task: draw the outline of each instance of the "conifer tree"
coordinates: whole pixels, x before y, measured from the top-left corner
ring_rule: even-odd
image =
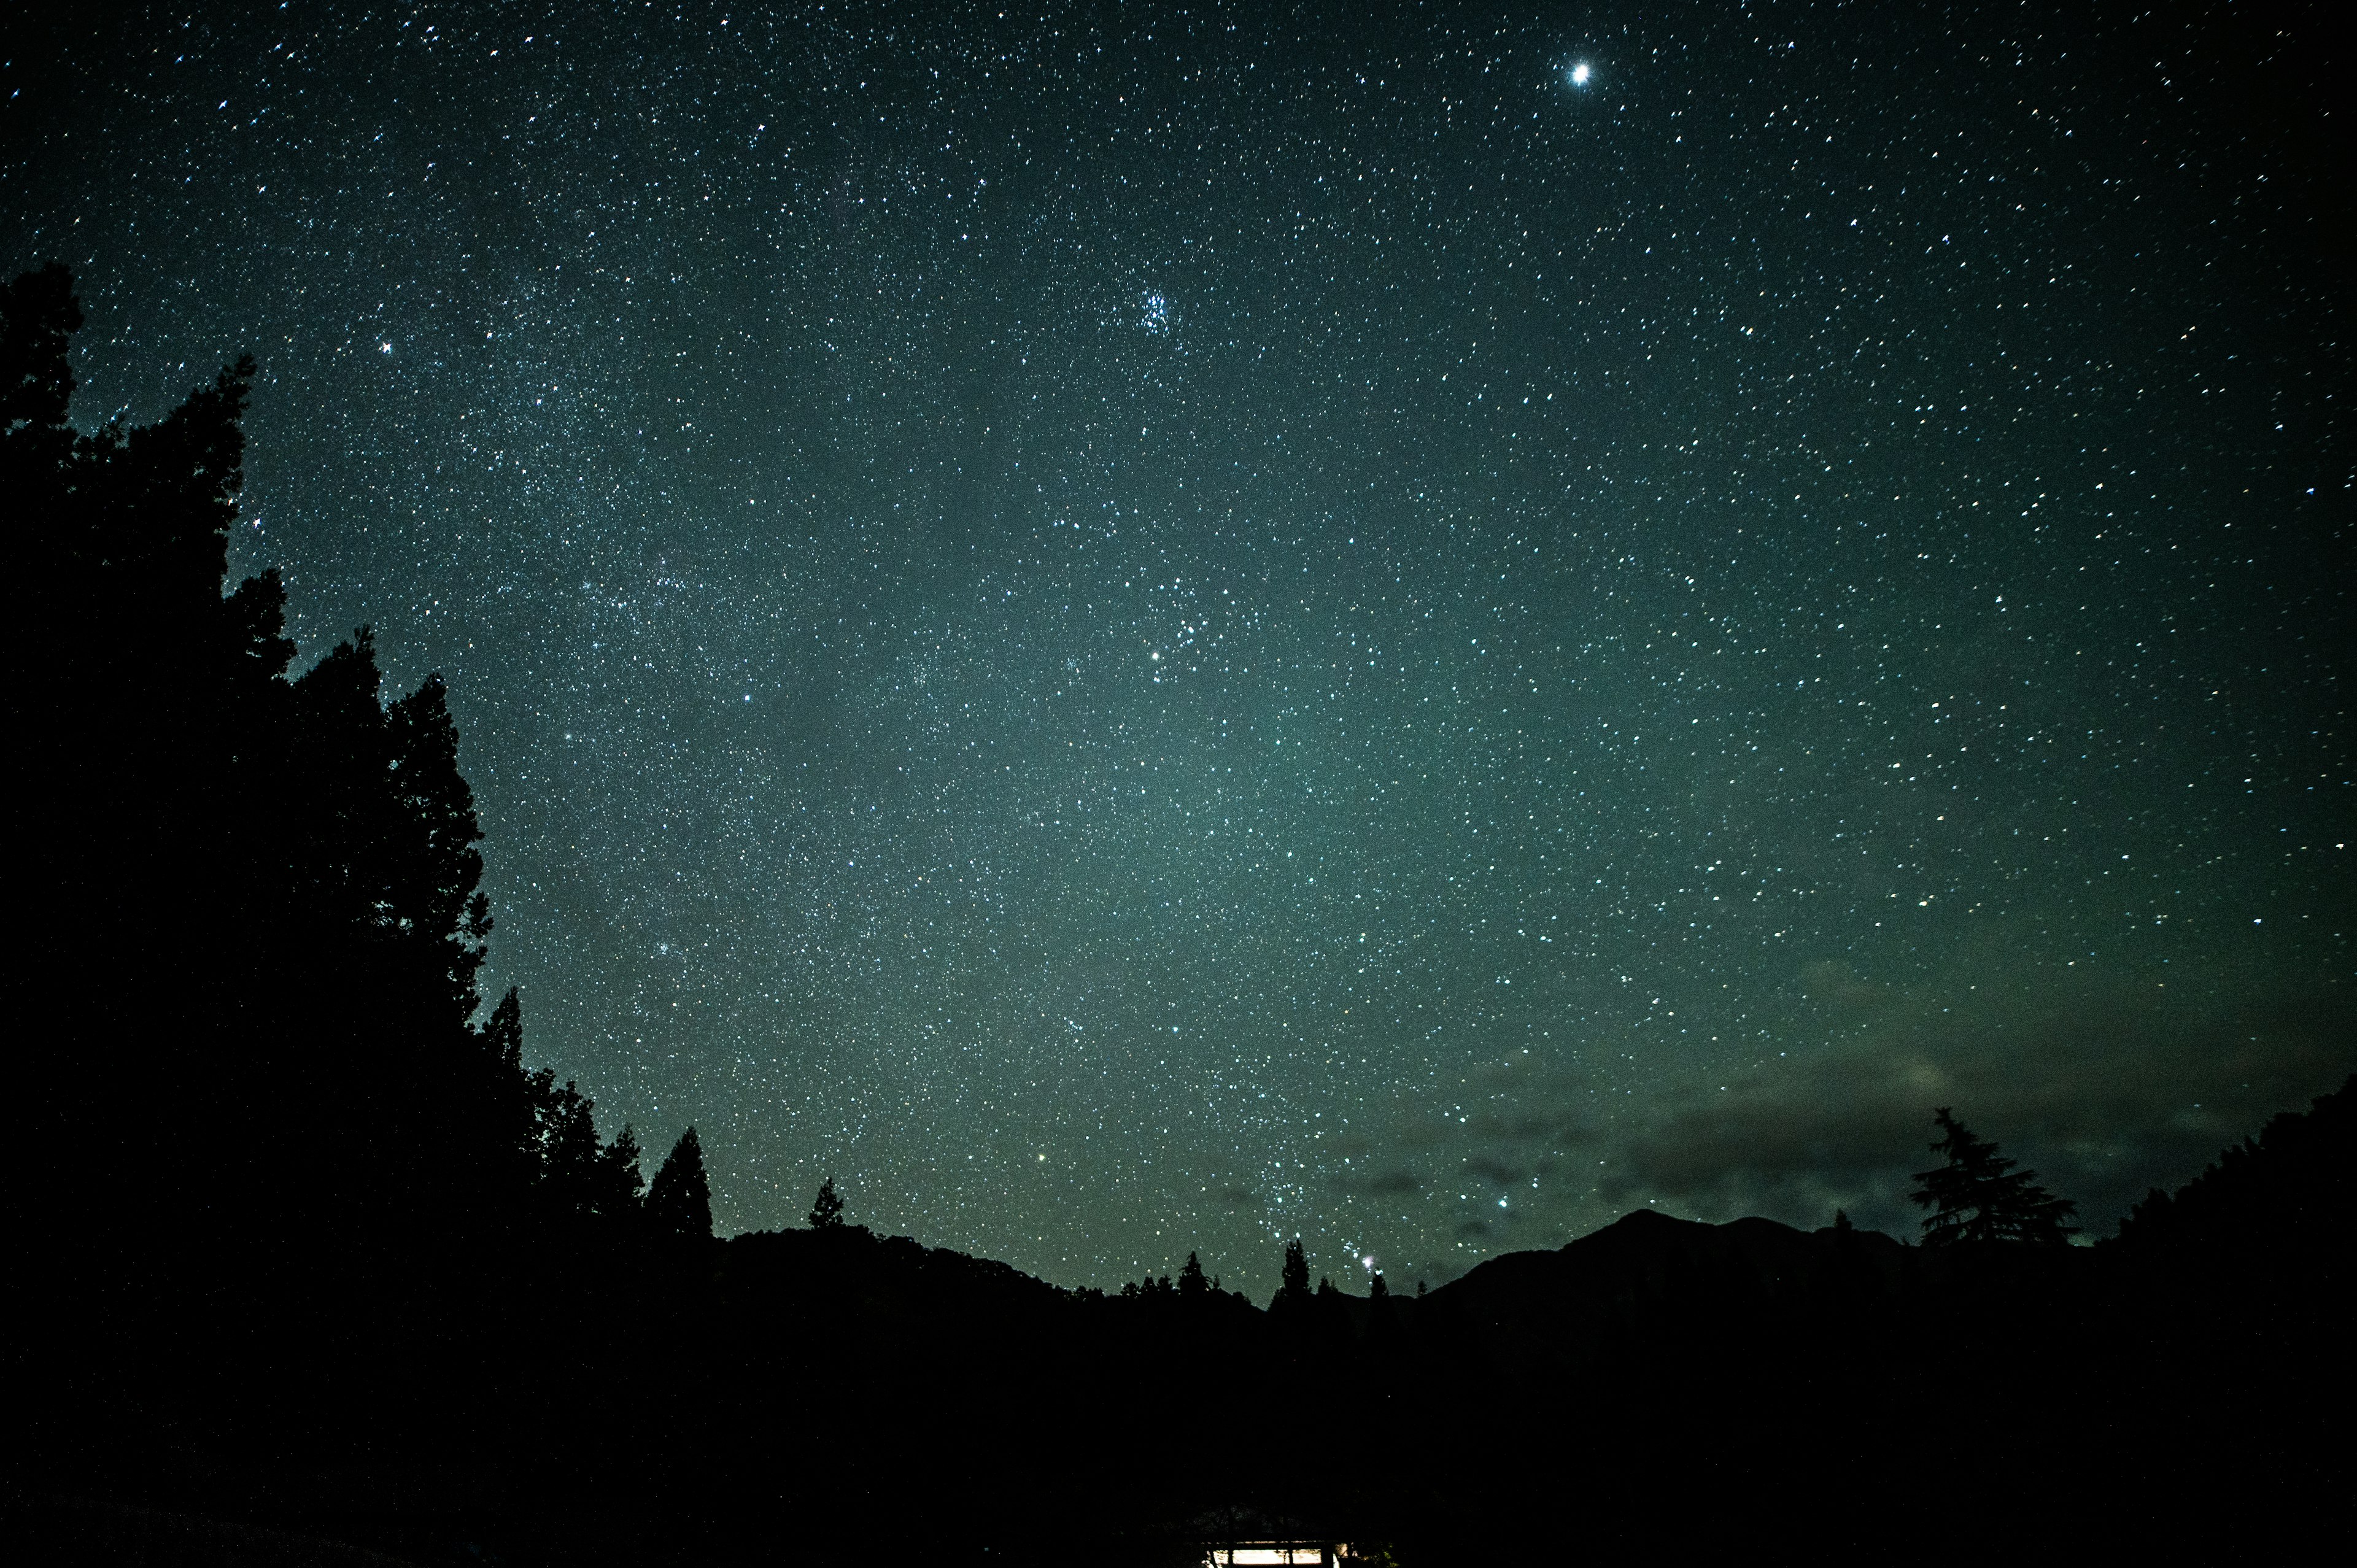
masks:
[[[535,1082],[522,1065],[523,1031],[518,990],[511,985],[479,1031],[479,1075],[483,1086],[486,1116],[503,1154],[523,1165],[527,1184],[537,1164],[533,1107]]]
[[[596,1199],[597,1210],[602,1217],[628,1220],[640,1215],[645,1185],[640,1167],[640,1152],[631,1126],[626,1122],[618,1136],[600,1151],[598,1166],[599,1179]]]
[[[834,1178],[830,1176],[824,1181],[812,1206],[808,1218],[811,1229],[823,1231],[838,1229],[843,1226],[844,1201],[836,1192]]]
[[[1298,1237],[1286,1244],[1282,1263],[1279,1288],[1271,1304],[1310,1300],[1308,1266],[1303,1244]]]
[[[602,1146],[595,1129],[594,1104],[570,1079],[560,1088],[553,1087],[553,1071],[544,1069],[534,1075],[535,1142],[539,1157],[539,1185],[549,1210],[579,1219],[595,1215],[600,1208]]]
[[[392,906],[403,926],[430,944],[428,963],[456,1015],[464,1018],[478,1005],[473,979],[484,957],[483,942],[491,927],[487,897],[478,889],[483,867],[477,843],[483,838],[469,787],[457,766],[457,732],[447,710],[447,686],[436,673],[385,714],[393,796],[398,811],[400,835],[386,878]]]
[[[1192,1299],[1205,1296],[1211,1288],[1196,1253],[1191,1251],[1178,1277],[1178,1290],[1180,1295]]]
[[[0,288],[0,449],[14,452],[19,441],[29,446],[50,446],[71,436],[65,423],[75,383],[69,356],[71,337],[84,323],[67,267],[53,262],[39,270],[24,274]],[[40,460],[54,467],[58,460],[54,452]]]
[[[1380,1271],[1371,1273],[1370,1284],[1368,1331],[1381,1343],[1387,1343],[1396,1326],[1395,1309],[1386,1280]]]
[[[1929,1147],[1944,1157],[1943,1165],[1913,1176],[1918,1187],[1910,1196],[1915,1204],[1932,1210],[1922,1221],[1924,1245],[1936,1246],[1963,1241],[2008,1240],[2048,1245],[2062,1245],[2079,1228],[2066,1223],[2075,1212],[2075,1203],[2055,1197],[2036,1184],[2035,1171],[2015,1171],[2015,1161],[2000,1156],[1996,1144],[1979,1139],[1951,1115],[1951,1108],[1940,1107],[1934,1116],[1943,1135]]]
[[[319,1319],[321,1303],[374,1316],[336,1326],[338,1341],[355,1348],[482,1311],[481,1273],[531,1210],[635,1223],[643,1183],[633,1135],[600,1142],[587,1096],[522,1065],[521,1013],[512,991],[474,1028],[489,906],[480,890],[479,828],[440,680],[389,703],[366,629],[291,680],[285,588],[273,571],[223,592],[241,474],[251,360],[239,360],[154,424],[80,434],[69,421],[70,335],[82,322],[66,270],[54,266],[0,285],[0,499],[27,589],[11,627],[19,675],[5,701],[14,729],[43,747],[38,831],[21,832],[15,888],[40,915],[21,944],[19,972],[40,976],[14,1019],[24,1037],[74,1041],[28,1064],[30,1165],[87,1173],[38,1223],[35,1249],[58,1254],[61,1319],[82,1299],[134,1299],[114,1278],[136,1252],[137,1297],[178,1318],[170,1338],[109,1323],[116,1348],[167,1344],[181,1365],[207,1360],[199,1313],[217,1313],[225,1346],[275,1343],[245,1319],[264,1300],[289,1324]],[[137,1247],[122,1242],[124,1215],[139,1216]]]
[[[699,1141],[693,1125],[684,1132],[661,1166],[647,1195],[646,1208],[652,1230],[662,1236],[707,1240],[712,1236],[710,1193]]]

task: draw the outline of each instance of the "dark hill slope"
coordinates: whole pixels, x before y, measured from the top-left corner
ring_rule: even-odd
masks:
[[[907,1237],[876,1238],[862,1228],[845,1227],[830,1230],[783,1230],[743,1234],[718,1244],[716,1280],[722,1300],[739,1308],[776,1313],[823,1306],[831,1314],[849,1314],[875,1323],[913,1328],[953,1321],[1011,1319],[1071,1311],[1074,1294],[1000,1262],[921,1244]]]
[[[1850,1316],[1905,1294],[1918,1270],[1916,1253],[1879,1232],[1824,1230],[1811,1233],[1756,1217],[1719,1226],[1677,1219],[1649,1209],[1638,1211],[1557,1250],[1509,1254],[1483,1263],[1427,1298],[1431,1311],[1501,1360],[1572,1369],[1592,1366],[1632,1346],[1666,1335],[1792,1330]]]
[[[2257,1135],[2222,1152],[2220,1158],[2172,1196],[2156,1187],[2122,1224],[2117,1244],[2126,1251],[2154,1257],[2226,1251],[2255,1260],[2263,1254],[2330,1258],[2345,1267],[2352,1208],[2357,1205],[2357,1076],[2334,1092],[2316,1100],[2309,1112],[2279,1113]]]

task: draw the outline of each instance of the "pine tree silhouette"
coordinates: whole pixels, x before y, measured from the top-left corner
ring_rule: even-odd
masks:
[[[683,1133],[662,1165],[647,1195],[646,1208],[651,1229],[659,1235],[707,1240],[712,1235],[710,1196],[700,1144],[693,1125]]]
[[[600,1151],[597,1208],[601,1215],[627,1220],[640,1217],[646,1185],[640,1168],[640,1152],[631,1126],[627,1122],[615,1139]]]
[[[624,1226],[639,1218],[643,1181],[634,1133],[627,1125],[610,1145],[602,1142],[596,1130],[593,1101],[581,1093],[573,1080],[554,1089],[551,1070],[544,1069],[533,1076],[534,1114],[542,1211],[577,1225],[598,1220]]]
[[[488,1124],[488,1137],[504,1156],[503,1165],[520,1173],[526,1186],[537,1176],[538,1156],[533,1104],[534,1080],[522,1063],[523,1027],[518,990],[510,986],[480,1029],[478,1072],[483,1086],[483,1114]]]
[[[1910,1197],[1919,1206],[1934,1210],[1922,1220],[1925,1246],[1940,1246],[1963,1241],[2020,1241],[2050,1245],[2065,1244],[2078,1228],[2065,1223],[2075,1212],[2075,1203],[2055,1197],[2035,1184],[2035,1171],[2014,1171],[2015,1161],[2000,1156],[1996,1144],[1979,1139],[1952,1117],[1950,1107],[1936,1108],[1935,1122],[1943,1135],[1930,1145],[1946,1163],[1913,1176],[1918,1187]]]
[[[1208,1294],[1211,1287],[1200,1262],[1197,1253],[1191,1251],[1178,1277],[1178,1290],[1180,1294],[1190,1299],[1202,1297]]]
[[[830,1176],[824,1180],[809,1212],[808,1219],[811,1229],[817,1230],[831,1230],[843,1227],[844,1201],[836,1192],[834,1178]]]
[[[1280,1303],[1300,1303],[1311,1299],[1306,1255],[1301,1239],[1297,1238],[1286,1244],[1282,1262],[1279,1288],[1272,1301],[1272,1308]]]
[[[11,891],[39,914],[17,942],[15,1030],[51,1044],[20,1064],[29,1166],[78,1174],[22,1224],[31,1291],[7,1293],[30,1342],[54,1348],[37,1402],[54,1412],[90,1404],[74,1380],[133,1387],[157,1421],[220,1402],[225,1425],[286,1415],[327,1396],[390,1426],[482,1396],[521,1371],[513,1325],[622,1312],[649,1209],[634,1133],[601,1141],[588,1097],[525,1061],[522,1006],[511,990],[477,1023],[490,910],[481,888],[480,827],[442,681],[389,693],[366,628],[296,673],[285,585],[274,571],[227,582],[229,533],[237,518],[252,361],[240,359],[152,425],[75,429],[69,346],[82,320],[67,271],[54,266],[0,285],[0,499],[23,585],[7,632],[18,675],[2,696],[14,734],[40,755],[38,805],[21,812]],[[708,1180],[677,1150],[658,1212],[710,1232]]]

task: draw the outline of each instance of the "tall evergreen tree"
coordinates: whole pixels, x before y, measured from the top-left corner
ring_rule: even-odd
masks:
[[[696,1131],[691,1126],[683,1133],[658,1171],[647,1196],[646,1208],[651,1229],[659,1235],[706,1240],[712,1236],[710,1193]]]
[[[1207,1295],[1211,1288],[1196,1252],[1191,1251],[1178,1277],[1177,1287],[1180,1295],[1192,1299]]]
[[[522,1063],[523,1027],[518,990],[511,986],[505,992],[479,1033],[477,1076],[482,1086],[482,1113],[487,1123],[487,1137],[499,1148],[503,1166],[521,1173],[526,1186],[537,1175],[538,1158],[534,1108],[535,1081]]]
[[[8,543],[25,580],[43,586],[23,607],[32,618],[12,617],[16,633],[26,638],[24,668],[36,654],[53,659],[66,650],[41,646],[49,639],[40,635],[50,617],[66,607],[42,602],[54,594],[78,597],[66,570],[72,542],[62,504],[75,479],[78,436],[67,418],[76,383],[69,357],[71,337],[84,323],[67,268],[53,263],[0,286],[0,485],[14,514],[38,525],[11,528]],[[31,693],[12,693],[14,703]]]
[[[490,1325],[486,1279],[533,1211],[636,1217],[641,1182],[634,1138],[599,1141],[587,1097],[522,1066],[521,1011],[511,992],[479,1030],[471,1025],[490,912],[480,886],[479,826],[439,679],[390,703],[365,629],[293,680],[285,584],[267,571],[224,593],[229,532],[236,518],[252,361],[240,360],[151,426],[74,430],[68,345],[81,320],[67,272],[54,266],[0,286],[0,500],[24,593],[8,629],[19,677],[1,698],[15,733],[42,746],[38,819],[22,812],[14,890],[38,913],[12,968],[11,1020],[24,1037],[49,1043],[26,1064],[30,1165],[83,1174],[32,1220],[55,1341],[77,1336],[81,1361],[153,1383],[200,1366],[251,1390],[321,1380],[245,1375],[220,1357],[414,1370]]]
[[[472,1015],[478,1003],[474,979],[486,953],[482,943],[491,929],[487,896],[479,889],[483,862],[475,845],[483,838],[469,786],[457,768],[457,730],[448,712],[447,686],[436,673],[386,712],[391,792],[398,812],[399,837],[386,876],[388,901],[401,929],[416,936],[443,1004],[458,1020]]]
[[[595,1128],[594,1101],[580,1092],[574,1080],[554,1088],[551,1069],[543,1069],[533,1076],[536,1144],[539,1157],[539,1183],[544,1211],[576,1220],[623,1218],[635,1213],[640,1184],[634,1137],[627,1128],[612,1147],[603,1143]]]
[[[830,1176],[824,1181],[808,1214],[809,1225],[815,1230],[830,1230],[843,1227],[844,1201],[836,1192],[834,1178]]]
[[[1300,1303],[1311,1299],[1306,1254],[1301,1239],[1296,1238],[1286,1245],[1282,1262],[1279,1288],[1272,1301],[1273,1307],[1279,1303]]]
[[[601,1215],[627,1221],[640,1217],[646,1185],[640,1167],[640,1153],[632,1127],[627,1122],[616,1138],[600,1151],[597,1209]]]
[[[1913,1176],[1918,1188],[1910,1196],[1917,1205],[1932,1210],[1922,1221],[1924,1245],[1936,1246],[1963,1241],[2008,1240],[2050,1245],[2063,1245],[2078,1228],[2066,1222],[2075,1212],[2075,1203],[2055,1197],[2036,1184],[2036,1172],[2014,1170],[2016,1162],[2001,1156],[1995,1144],[1979,1139],[1951,1115],[1951,1108],[1940,1107],[1934,1116],[1943,1135],[1930,1146],[1945,1163]]]

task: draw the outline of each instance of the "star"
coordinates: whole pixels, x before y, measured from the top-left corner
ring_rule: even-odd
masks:
[[[2208,1157],[2177,1107],[2251,1124],[2318,1091],[2325,1047],[2273,1020],[2333,1016],[2352,883],[2328,793],[2352,757],[2320,630],[2347,619],[2337,580],[2298,569],[2329,547],[2336,362],[2323,339],[2285,330],[2263,369],[2234,335],[2338,295],[2317,250],[2275,239],[2303,168],[2288,131],[2164,104],[2144,43],[2007,42],[2040,81],[2039,112],[1990,122],[1972,72],[1901,79],[1734,29],[1676,38],[1628,5],[1629,32],[1337,14],[1324,40],[1269,6],[1236,27],[1170,12],[1171,51],[1039,46],[1016,10],[918,43],[922,94],[848,62],[899,49],[887,22],[770,36],[757,59],[703,30],[500,44],[493,75],[355,23],[285,70],[231,47],[159,76],[135,37],[79,68],[137,112],[105,146],[48,122],[0,219],[25,261],[73,241],[85,305],[113,326],[76,343],[93,405],[126,405],[252,342],[260,356],[234,575],[282,566],[302,668],[365,620],[401,682],[447,669],[498,920],[484,988],[523,987],[528,1059],[663,1142],[697,1124],[722,1230],[798,1225],[823,1171],[874,1170],[863,1219],[1081,1285],[1202,1264],[1273,1289],[1272,1213],[1325,1273],[1449,1273],[1506,1244],[1557,1244],[1637,1203],[1623,1172],[1683,1173],[1663,1208],[1892,1226],[1921,1136],[1874,1120],[1891,1060],[1971,1082],[1973,1125],[2050,1124],[2057,1081],[2135,1083],[2086,1110],[2085,1147],[2132,1126],[2141,1170],[2024,1145],[2092,1219]],[[2198,224],[2147,223],[2228,147],[2261,193]],[[1787,1171],[1773,1130],[1888,1163],[1874,1178]],[[1545,111],[1599,86],[1585,41],[1647,64],[1593,110]],[[190,160],[204,94],[261,115]],[[628,134],[599,104],[638,94],[680,136]],[[1965,5],[1974,54],[2014,38],[2011,7]],[[1272,73],[1274,61],[1333,51],[1357,70]]]

